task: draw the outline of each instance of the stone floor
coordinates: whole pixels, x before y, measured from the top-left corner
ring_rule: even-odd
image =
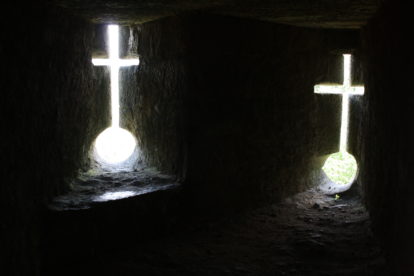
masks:
[[[204,221],[197,220],[190,224],[185,224],[164,237],[139,242],[123,243],[116,247],[96,253],[94,257],[84,262],[82,266],[71,271],[71,275],[275,275],[387,275],[382,251],[371,233],[368,214],[358,197],[339,197],[323,195],[313,190],[292,197],[281,203],[228,218]]]
[[[113,172],[97,171],[89,171],[82,174],[71,183],[71,190],[66,194],[56,197],[49,206],[50,209],[57,211],[74,210],[87,209],[100,204],[110,201],[129,198],[164,190],[173,189],[179,186],[174,176],[162,174],[150,166],[132,171],[117,171]]]

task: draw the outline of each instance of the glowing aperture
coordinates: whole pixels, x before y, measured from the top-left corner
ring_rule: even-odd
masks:
[[[314,90],[315,93],[324,94],[337,94],[342,95],[342,108],[341,119],[340,142],[340,152],[347,152],[348,127],[349,121],[349,97],[353,95],[364,95],[364,86],[351,86],[351,54],[343,54],[344,61],[343,78],[343,85],[326,85],[322,84],[318,85],[315,85]]]
[[[96,66],[109,66],[111,74],[110,80],[111,90],[111,107],[112,123],[112,127],[119,127],[119,115],[120,111],[119,98],[119,71],[120,67],[123,67],[136,65],[140,64],[138,59],[119,59],[119,27],[116,25],[108,25],[109,50],[109,59],[93,58],[92,63]]]
[[[349,184],[353,182],[356,176],[357,170],[357,163],[355,159],[352,155],[347,152],[336,152],[338,153],[331,154],[327,160],[322,168],[331,181],[335,182],[336,184],[340,184],[344,185]]]
[[[113,164],[120,163],[127,160],[134,152],[136,145],[136,141],[134,137],[131,133],[124,129],[116,127],[109,127],[100,134],[97,138],[95,144],[95,148],[97,153],[99,157],[109,164]]]

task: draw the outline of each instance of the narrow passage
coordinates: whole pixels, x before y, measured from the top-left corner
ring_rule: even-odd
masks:
[[[135,245],[121,246],[117,252],[107,252],[98,257],[97,263],[90,263],[92,272],[102,269],[102,275],[386,275],[385,262],[380,247],[371,233],[368,213],[357,196],[339,197],[322,195],[313,189],[290,198],[279,204],[263,208],[235,217],[212,221],[194,223],[181,229],[168,237],[148,241]]]

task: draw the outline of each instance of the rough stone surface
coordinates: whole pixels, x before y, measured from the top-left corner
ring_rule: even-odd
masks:
[[[42,254],[43,264],[41,275],[74,275],[91,275],[104,274],[107,267],[104,260],[100,265],[93,264],[93,270],[86,270],[96,259],[99,263],[105,255],[112,259],[118,248],[129,248],[133,251],[139,250],[141,242],[158,239],[169,234],[176,223],[180,200],[180,187],[163,182],[172,180],[155,175],[152,180],[149,173],[144,178],[140,174],[136,179],[129,173],[116,175],[100,176],[96,180],[115,186],[120,183],[119,188],[131,188],[138,192],[144,189],[153,189],[148,193],[144,193],[138,196],[131,196],[116,200],[102,200],[93,203],[91,208],[71,210],[63,201],[55,203],[59,210],[53,210],[49,208],[44,210],[44,222],[42,232]],[[103,187],[105,191],[114,191],[117,187]],[[100,185],[89,188],[96,194]],[[89,185],[94,179],[90,178],[85,184]],[[115,274],[126,275],[121,273],[111,272]]]
[[[256,19],[280,23],[311,27],[338,28],[358,28],[365,24],[368,19],[373,15],[378,7],[380,0],[352,0],[332,1],[320,0],[308,1],[304,0],[288,1],[284,0],[264,1],[257,0],[240,2],[229,0],[223,0],[219,1],[215,0],[199,1],[190,0],[170,1],[157,0],[145,1],[129,1],[125,0],[109,1],[92,1],[54,0],[52,3],[66,8],[72,12],[82,15],[98,23],[116,22],[124,24],[132,24],[149,22],[163,17],[183,14],[204,12],[205,13],[227,15]]]
[[[258,209],[247,213],[215,220],[206,220],[202,218],[179,220],[173,228],[156,229],[165,233],[152,239],[149,235],[129,234],[132,230],[128,227],[122,235],[118,235],[119,230],[99,227],[98,214],[110,214],[109,209],[97,211],[93,217],[78,213],[67,214],[66,224],[76,217],[79,228],[96,226],[93,238],[88,238],[89,228],[78,239],[65,247],[61,243],[61,250],[65,248],[64,266],[51,262],[47,268],[52,276],[56,270],[62,275],[184,275],[332,275],[338,276],[363,275],[388,275],[382,250],[372,234],[367,212],[358,198],[350,197],[342,197],[336,200],[332,197],[324,196],[311,190],[288,199],[281,203]],[[120,202],[112,207],[119,210],[121,206],[132,206],[132,202],[128,204]],[[72,231],[67,240],[72,240],[76,231]],[[73,243],[80,244],[81,248],[76,248]],[[94,224],[86,218],[97,220]],[[123,224],[133,225],[132,220]],[[79,240],[86,240],[83,244]],[[106,221],[112,220],[100,218]]]
[[[412,197],[413,193],[412,176],[413,137],[412,124],[414,116],[412,87],[410,82],[411,76],[405,69],[407,64],[407,50],[413,47],[407,35],[410,28],[405,16],[406,7],[404,1],[390,1],[378,15],[364,30],[362,38],[364,47],[365,62],[364,67],[366,91],[365,101],[363,105],[363,118],[359,138],[362,142],[360,146],[361,164],[361,179],[366,197],[366,202],[371,214],[374,229],[382,238],[388,252],[388,258],[393,267],[394,275],[410,275],[414,273],[414,261],[412,251],[414,247],[414,208]]]
[[[313,94],[313,87],[316,83],[327,82],[342,83],[342,51],[354,51],[357,46],[358,31],[319,31],[219,16],[186,16],[171,18],[122,29],[122,52],[128,56],[139,55],[140,66],[121,70],[121,125],[130,130],[137,137],[144,162],[165,172],[174,174],[186,181],[187,190],[198,195],[196,200],[211,210],[222,210],[219,206],[225,202],[226,208],[233,209],[266,199],[273,201],[316,184],[323,164],[328,155],[338,150],[341,97]],[[209,202],[214,202],[217,206],[213,208]]]
[[[157,168],[161,171],[174,174],[181,178],[184,176],[185,134],[184,126],[185,122],[184,113],[184,96],[188,91],[186,87],[188,71],[184,57],[186,46],[183,41],[183,28],[174,21],[164,21],[159,23],[133,27],[127,32],[128,36],[123,39],[129,42],[127,53],[134,54],[138,53],[140,58],[140,66],[126,69],[121,72],[122,87],[121,92],[122,120],[121,124],[132,131],[137,138],[142,152],[144,163]]]
[[[50,209],[57,211],[74,210],[79,210],[92,208],[110,201],[119,200],[126,198],[137,197],[149,193],[176,188],[179,186],[174,176],[165,175],[152,168],[146,168],[135,171],[105,172],[107,173],[100,172],[96,174],[84,173],[77,177],[71,184],[72,188],[70,192],[64,194],[54,198],[51,204],[48,205]]]
[[[362,96],[356,96],[350,97],[349,105],[349,118],[348,141],[348,150],[355,158],[357,162],[358,168],[355,182],[352,187],[357,190],[362,194],[363,192],[363,183],[360,177],[363,166],[362,164],[363,160],[361,154],[360,147],[365,141],[365,139],[361,139],[360,133],[364,127],[363,122],[365,114],[364,112],[365,94]],[[358,47],[358,50],[353,53],[352,60],[352,85],[365,85],[364,76],[363,64],[362,51],[360,47]]]
[[[101,73],[92,71],[91,56],[93,34],[91,24],[60,10],[32,4],[26,7],[31,13],[22,18],[23,11],[18,7],[9,6],[7,13],[13,18],[21,18],[14,24],[2,23],[2,39],[0,54],[2,62],[2,77],[0,85],[2,93],[1,109],[2,113],[2,128],[1,148],[2,158],[0,204],[2,255],[0,267],[5,270],[4,275],[36,275],[39,266],[40,228],[41,220],[39,207],[53,196],[66,190],[68,186],[68,180],[76,174],[78,169],[87,165],[87,158],[90,144],[106,123],[106,117],[108,95],[99,91],[107,83],[101,79]]]
[[[221,211],[262,202],[277,200],[316,184],[312,180],[317,175],[326,155],[337,150],[337,139],[329,139],[338,135],[340,110],[334,108],[340,104],[340,97],[322,96],[313,94],[313,86],[317,83],[336,80],[342,75],[342,66],[335,66],[343,57],[334,53],[338,50],[351,47],[353,43],[344,39],[356,35],[351,32],[339,33],[298,28],[247,20],[218,17],[198,17],[190,21],[189,68],[189,95],[187,100],[188,150],[188,172],[186,183],[188,188],[198,194],[196,201],[212,210],[217,209]]]
[[[123,29],[123,36],[131,43],[123,49],[124,54],[137,52],[141,55],[142,66],[125,70],[120,77],[127,81],[121,102],[124,106],[122,123],[138,137],[147,162],[184,180],[183,191],[162,191],[140,197],[108,202],[85,211],[52,212],[43,205],[53,196],[68,189],[69,180],[79,169],[87,166],[88,152],[94,139],[109,124],[109,74],[107,69],[92,67],[92,53],[105,56],[102,26],[95,27],[73,14],[87,14],[79,1],[77,12],[74,5],[66,10],[37,3],[23,7],[7,7],[9,17],[18,19],[15,22],[1,22],[2,42],[0,44],[2,97],[1,182],[0,186],[1,275],[56,275],[56,268],[83,269],[83,266],[114,260],[114,268],[133,266],[137,258],[149,267],[147,272],[157,266],[160,256],[167,260],[161,274],[177,264],[161,253],[136,255],[129,261],[122,259],[122,252],[133,253],[149,236],[153,241],[158,233],[168,234],[178,211],[189,211],[193,217],[203,215],[202,208],[219,214],[281,199],[316,183],[318,171],[327,155],[337,150],[340,97],[313,95],[313,85],[321,82],[339,82],[342,75],[340,50],[358,48],[354,39],[356,32],[332,31],[283,26],[254,20],[207,15],[207,11],[176,16]],[[413,137],[409,127],[413,124],[411,77],[405,69],[410,51],[402,48],[407,45],[410,25],[402,1],[391,1],[369,24],[362,34],[363,50],[357,52],[356,78],[362,80],[361,68],[367,91],[363,99],[351,101],[350,149],[360,161],[360,176],[358,180],[364,192],[374,228],[386,250],[392,275],[413,275],[413,192],[410,175]],[[241,266],[232,259],[232,252],[239,256],[251,249],[267,257],[276,252],[262,252],[274,237],[297,239],[303,243],[286,243],[296,249],[285,251],[281,242],[275,248],[282,248],[280,256],[300,252],[276,268],[288,274],[299,263],[302,274],[309,272],[309,261],[316,272],[332,272],[320,262],[307,257],[316,253],[337,254],[326,240],[346,248],[335,261],[339,265],[345,254],[360,248],[362,253],[344,267],[347,273],[370,272],[369,268],[383,268],[368,230],[367,214],[358,203],[325,225],[328,230],[337,225],[336,239],[303,239],[308,228],[313,233],[314,221],[324,221],[325,217],[318,217],[320,201],[303,218],[296,231],[275,232],[271,228],[267,238],[251,247],[236,250],[242,240],[238,239],[217,254],[216,268],[203,267],[208,271],[246,274],[258,267]],[[208,250],[216,232],[231,243],[234,231],[213,231],[213,237],[203,239]],[[187,257],[199,249],[189,242],[177,262],[195,260]],[[249,238],[254,243],[266,227],[260,225]],[[315,20],[298,16],[306,25],[315,26]],[[276,209],[291,211],[293,204],[277,205]],[[342,213],[339,208],[324,214],[329,217]],[[42,260],[56,265],[41,269]],[[356,219],[348,229],[344,219]],[[222,7],[214,13],[232,13]],[[125,271],[146,271],[142,266]],[[256,18],[254,14],[260,6],[245,16]],[[192,271],[194,267],[182,265],[184,271]],[[334,24],[346,24],[350,16]],[[101,20],[109,20],[101,10]],[[185,220],[181,225],[189,225],[193,221]],[[111,259],[111,253],[123,260]],[[195,261],[206,264],[204,257]],[[296,16],[291,8],[290,20]],[[226,263],[235,265],[228,271]],[[177,243],[170,243],[173,252]],[[146,229],[138,236],[136,230]],[[122,16],[124,9],[116,11]]]
[[[312,85],[322,82],[342,82],[342,60],[341,51],[350,51],[358,46],[356,39],[358,32],[350,31],[321,31],[290,27],[241,19],[231,19],[220,16],[186,16],[171,18],[122,29],[122,52],[126,55],[139,55],[141,65],[121,70],[121,125],[132,131],[138,140],[145,163],[186,180],[187,191],[198,194],[197,200],[207,209],[220,211],[223,203],[228,205],[224,208],[235,209],[264,199],[273,201],[316,184],[322,164],[329,154],[338,151],[341,97],[314,95]],[[209,202],[218,205],[212,209]]]

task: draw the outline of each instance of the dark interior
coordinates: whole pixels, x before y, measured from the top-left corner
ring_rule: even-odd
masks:
[[[3,6],[1,49],[2,67],[2,179],[0,187],[1,275],[414,275],[414,220],[413,187],[409,179],[413,136],[411,126],[414,119],[414,95],[409,84],[410,34],[406,3],[398,0],[290,1],[190,1],[135,0],[99,1],[53,0]],[[51,207],[55,198],[70,193],[77,178],[91,167],[91,148],[98,134],[110,125],[109,69],[92,65],[91,58],[106,54],[106,24],[119,24],[121,28],[121,56],[139,56],[140,65],[121,70],[121,126],[135,135],[141,152],[140,165],[169,176],[176,185],[172,188],[107,202],[83,209],[58,210]],[[314,95],[313,88],[316,83],[342,83],[342,53],[353,53],[352,83],[366,86],[364,96],[350,99],[349,150],[358,161],[359,171],[353,187],[336,201],[334,195],[324,197],[324,204],[298,199],[298,194],[315,189],[323,179],[321,168],[328,155],[337,151],[341,100],[337,95]],[[322,225],[329,231],[335,224],[355,220],[327,243],[313,243],[299,229],[313,226],[313,219],[331,216],[335,222]],[[289,240],[292,233],[281,231],[293,216],[302,221],[293,232],[305,245]],[[244,249],[267,257],[243,257],[236,245],[250,239],[255,245],[242,244]],[[347,246],[344,252],[353,256],[347,261],[330,253],[337,246]],[[282,243],[269,249],[261,249],[260,239]],[[212,249],[215,234],[220,237],[220,250]],[[147,185],[157,186],[156,177],[145,177]],[[331,258],[336,258],[338,268],[327,266]],[[289,259],[284,259],[283,248],[289,248]],[[340,237],[356,237],[350,243]],[[318,237],[326,242],[326,231]],[[362,246],[368,254],[357,253]]]

